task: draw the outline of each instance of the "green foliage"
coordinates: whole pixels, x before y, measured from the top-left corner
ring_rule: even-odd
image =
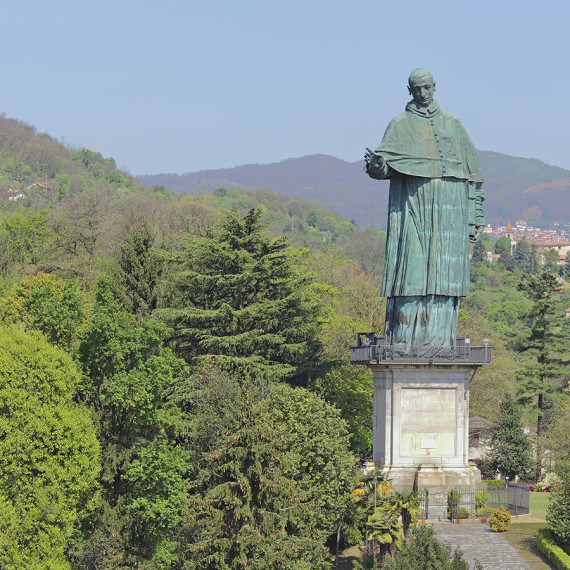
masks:
[[[558,284],[556,278],[551,274],[544,272],[538,277],[530,276],[519,285],[519,289],[525,293],[534,303],[525,316],[524,321],[528,328],[521,332],[515,343],[519,353],[524,359],[523,364],[517,375],[519,380],[519,397],[522,402],[533,408],[537,418],[536,422],[537,444],[536,454],[537,458],[535,480],[540,480],[542,472],[542,439],[545,434],[545,413],[555,400],[562,395],[562,384],[556,380],[564,378],[570,368],[570,364],[565,355],[570,347],[570,335],[560,334],[561,328],[566,324],[563,317],[565,305],[561,304],[557,290]]]
[[[492,514],[489,523],[490,528],[495,532],[503,532],[507,531],[511,523],[511,516],[507,509],[502,505],[498,508],[492,510]]]
[[[476,501],[475,503],[476,509],[482,508],[487,506],[490,500],[490,494],[485,491],[481,490],[477,490],[476,493]],[[489,489],[489,486],[487,486],[487,489]]]
[[[470,512],[466,509],[462,507],[458,510],[456,518],[459,519],[467,519],[471,517]]]
[[[482,481],[487,484],[486,485],[488,490],[500,489],[504,489],[505,487],[505,482],[504,480],[490,479],[492,480],[488,480]]]
[[[72,399],[79,375],[69,356],[46,342],[40,334],[24,333],[17,327],[0,327],[0,408],[3,412],[0,418],[0,500],[2,516],[0,522],[0,566],[9,570],[18,570],[22,568],[68,568],[64,555],[75,527],[96,505],[98,500],[97,485],[99,448],[88,412],[75,404]]]
[[[346,429],[336,410],[306,390],[280,385],[267,394],[267,385],[238,382],[212,369],[206,369],[207,377],[195,385],[199,391],[188,390],[186,402],[192,402],[186,438],[199,466],[185,519],[180,528],[181,538],[179,556],[188,561],[189,567],[234,568],[311,568],[323,566],[326,555],[323,544],[329,534],[334,530],[351,500],[349,494],[354,465],[348,446]]]
[[[560,403],[555,412],[552,423],[548,426],[547,441],[547,446],[556,461],[560,460],[564,460],[570,457],[570,438],[568,432],[568,428],[570,425],[570,399],[566,397],[560,401]],[[568,389],[565,390],[568,394]]]
[[[37,275],[25,278],[11,289],[6,297],[0,299],[0,321],[9,324],[18,324],[28,330],[34,329],[42,332],[50,342],[68,351],[77,346],[82,333],[86,326],[90,307],[85,295],[80,290],[76,281],[60,279],[53,275],[39,272]]]
[[[342,418],[348,423],[352,449],[363,459],[369,457],[372,449],[373,419],[373,379],[371,371],[363,367],[355,367],[344,363],[324,375],[315,379],[311,384],[311,388],[340,410]]]
[[[119,537],[119,553],[127,567],[134,567],[146,560],[156,560],[159,552],[168,559],[168,537],[181,518],[185,500],[187,456],[183,449],[174,447],[179,413],[175,405],[167,403],[167,394],[173,387],[175,378],[183,377],[186,371],[184,362],[175,358],[169,349],[162,347],[167,333],[163,324],[153,319],[139,322],[135,315],[121,310],[111,293],[108,282],[103,280],[99,284],[94,314],[77,353],[84,373],[79,392],[81,399],[91,410],[97,422],[98,435],[101,442],[101,481],[104,505],[95,524],[98,529],[77,550],[75,557],[77,564],[85,563],[85,557],[97,551],[96,544],[114,543],[113,534]],[[97,554],[100,564],[117,564],[106,549]]]
[[[530,440],[524,432],[522,424],[520,407],[512,397],[507,396],[500,404],[500,410],[491,441],[491,447],[488,458],[493,468],[504,476],[514,480],[517,475],[523,480],[528,478],[531,472],[532,464],[532,452]]]
[[[524,237],[519,241],[517,242],[515,250],[513,254],[513,258],[518,269],[525,274],[536,274],[537,264],[535,256],[535,252],[531,249],[530,243]]]
[[[459,549],[452,554],[450,547],[443,545],[437,540],[432,526],[428,525],[419,525],[412,535],[412,540],[403,545],[401,549],[396,550],[392,558],[388,558],[384,567],[387,570],[406,570],[414,568],[420,568],[423,570],[469,570],[469,565],[464,559]]]
[[[21,271],[27,263],[39,263],[39,250],[53,237],[47,223],[48,211],[43,211],[35,215],[29,213],[24,216],[16,215],[7,220],[0,223],[0,272],[5,278],[15,269]]]
[[[474,244],[471,259],[471,263],[476,264],[486,262],[487,258],[487,247],[484,241],[481,239]]]
[[[318,305],[308,297],[308,281],[286,240],[270,238],[264,233],[260,209],[254,207],[244,216],[228,214],[220,230],[212,237],[187,236],[182,252],[172,259],[180,269],[173,275],[171,284],[172,296],[171,307],[157,312],[174,330],[173,338],[178,354],[194,365],[205,360],[211,360],[224,369],[237,374],[245,374],[279,380],[301,374],[302,366],[309,365],[320,346],[318,340]]]
[[[560,490],[553,490],[552,492],[550,504],[548,505],[546,518],[550,529],[557,543],[568,553],[570,553],[570,463],[567,458],[566,461],[562,461],[557,464],[557,470],[562,480]]]
[[[557,545],[553,532],[546,528],[542,528],[537,531],[536,538],[538,549],[558,570],[567,570],[570,566],[570,555]]]
[[[447,492],[447,507],[448,519],[452,520],[456,518],[461,518],[458,516],[460,500],[463,494],[456,490],[452,490]]]
[[[124,309],[139,316],[147,316],[157,307],[158,297],[158,285],[163,269],[163,263],[153,248],[155,236],[147,222],[131,227],[123,239],[116,254],[117,269],[113,272],[112,289]]]

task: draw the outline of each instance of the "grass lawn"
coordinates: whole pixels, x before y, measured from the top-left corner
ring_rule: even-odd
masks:
[[[516,522],[511,524],[509,530],[501,534],[519,553],[526,563],[536,570],[541,570],[556,569],[539,553],[536,541],[536,534],[537,530],[546,526],[546,523],[541,523],[531,522],[527,523],[521,522]],[[531,496],[536,494],[541,495],[541,493],[532,493]]]
[[[542,520],[546,521],[546,510],[549,503],[550,497],[550,493],[536,492],[530,492],[530,513],[532,517]]]

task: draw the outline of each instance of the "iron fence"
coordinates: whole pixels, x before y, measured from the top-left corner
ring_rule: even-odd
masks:
[[[456,346],[443,349],[433,349],[429,347],[422,349],[414,349],[414,353],[408,354],[396,345],[388,343],[386,337],[382,336],[378,337],[371,334],[364,336],[369,340],[362,342],[362,333],[356,333],[355,338],[355,346],[350,348],[350,364],[362,365],[390,363],[395,364],[429,364],[438,365],[461,364],[480,366],[491,364],[492,356],[492,348],[488,346],[471,346],[469,338],[458,338]]]
[[[457,488],[449,491],[447,500],[448,508],[448,517],[452,520],[458,519],[490,517],[493,509],[505,506],[512,515],[529,514],[530,490],[527,486],[519,484],[511,484],[506,489],[478,490],[471,488]]]

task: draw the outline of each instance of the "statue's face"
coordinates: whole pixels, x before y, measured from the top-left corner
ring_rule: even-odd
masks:
[[[423,107],[428,107],[432,101],[435,89],[435,84],[432,77],[426,76],[411,79],[408,89],[414,100]]]

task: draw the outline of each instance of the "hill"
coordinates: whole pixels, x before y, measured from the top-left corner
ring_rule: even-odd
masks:
[[[174,191],[184,193],[195,193],[201,190],[212,191],[217,188],[244,187],[254,189],[267,189],[305,200],[315,201],[354,220],[362,227],[386,228],[388,183],[371,180],[363,173],[363,162],[349,162],[327,155],[311,155],[269,164],[250,164],[227,169],[207,170],[179,175],[175,174],[163,174],[139,176],[135,179],[145,186],[162,185]],[[485,205],[488,222],[496,224],[519,218],[546,225],[553,222],[567,222],[570,218],[570,171],[533,159],[516,157],[488,151],[478,151],[486,181],[487,199]]]

